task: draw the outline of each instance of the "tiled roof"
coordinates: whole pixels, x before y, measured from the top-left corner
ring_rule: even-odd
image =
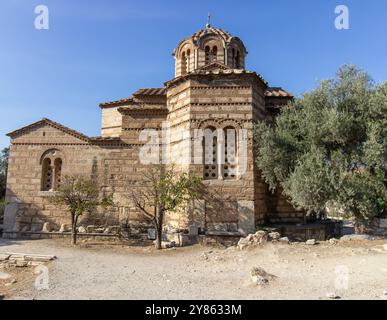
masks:
[[[120,137],[103,137],[99,136],[97,137],[91,137],[90,140],[91,143],[107,143],[112,142],[117,143],[121,143],[122,141]]]
[[[89,140],[89,137],[75,130],[69,128],[51,120],[46,118],[44,118],[41,120],[36,122],[9,133],[6,135],[12,138],[16,136],[24,133],[27,131],[40,126],[43,125],[48,125],[60,130],[80,139],[85,140]]]
[[[125,113],[132,112],[139,112],[137,111],[146,112],[158,112],[167,113],[168,111],[167,107],[168,106],[159,104],[158,105],[138,104],[140,105],[136,105],[123,107],[118,108],[118,112],[125,114]]]
[[[280,87],[268,87],[265,93],[265,96],[268,97],[288,98],[292,98],[294,97],[293,94],[290,93],[286,91]]]
[[[99,106],[102,108],[106,107],[121,106],[135,102],[137,102],[136,97],[140,98],[141,96],[145,96],[150,97],[148,96],[159,97],[166,96],[166,89],[164,88],[142,88],[137,91],[131,96],[127,98],[122,99],[108,102],[101,103]]]
[[[229,32],[222,29],[213,27],[214,26],[207,25],[205,28],[200,30],[196,32],[192,35],[183,39],[183,40],[179,42],[178,46],[175,49],[173,53],[175,56],[177,50],[184,42],[189,41],[193,43],[195,45],[200,45],[201,39],[205,39],[207,35],[214,35],[222,40],[226,45],[232,42],[233,40],[240,41],[244,49],[245,50],[243,43],[239,38],[232,35]]]
[[[207,64],[197,69],[190,72],[194,72],[198,70],[212,70],[217,69],[228,70],[232,70],[232,68],[219,61],[214,61],[214,62]]]
[[[129,97],[127,98],[126,98],[118,100],[108,102],[100,103],[100,105],[99,105],[101,108],[108,107],[116,106],[120,106],[133,102],[133,97]]]
[[[161,96],[166,95],[166,89],[164,88],[144,88],[140,89],[132,95],[137,96],[141,96],[139,95],[146,96]]]
[[[232,69],[225,66],[221,69],[217,62],[199,69],[195,70],[188,74],[184,76],[172,80],[166,83],[169,84],[193,74],[200,75],[205,75],[212,74],[216,75],[221,74],[254,74],[266,84],[268,84],[261,75],[254,72],[248,71],[241,69]],[[166,88],[142,88],[135,92],[132,97],[130,97],[114,101],[102,103],[101,102],[100,107],[124,106],[128,104],[133,103],[140,102],[134,97],[147,96],[166,96]],[[267,87],[265,94],[266,97],[281,98],[293,98],[294,96],[280,87]],[[160,109],[160,107],[156,107],[153,109]],[[211,69],[212,66],[215,69]]]
[[[202,69],[197,69],[183,76],[178,77],[166,82],[165,85],[167,86],[176,83],[180,82],[180,81],[185,79],[192,75],[231,75],[236,74],[238,75],[243,74],[254,75],[258,78],[266,85],[267,85],[267,81],[259,74],[255,72],[251,71],[248,71],[244,69],[235,69],[229,68],[225,69],[221,68],[216,68],[212,69],[200,68]]]
[[[219,36],[226,42],[228,42],[232,37],[232,35],[230,33],[219,28],[215,28],[211,26],[209,27],[207,27],[193,34],[191,37],[194,41],[196,41],[202,37],[202,36],[213,33]]]
[[[195,43],[197,43],[201,37],[202,37],[209,34],[214,34],[220,36],[226,43],[230,41],[233,37],[230,33],[219,28],[215,28],[211,26],[205,28],[200,30],[189,37],[185,38],[179,43],[178,47],[184,42],[190,39]]]

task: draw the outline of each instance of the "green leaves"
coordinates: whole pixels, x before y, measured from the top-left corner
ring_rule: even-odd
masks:
[[[161,165],[148,166],[143,176],[142,186],[132,190],[131,199],[137,209],[141,210],[148,218],[154,221],[158,219],[158,216],[164,212],[177,210],[190,200],[196,198],[201,191],[201,178],[197,177],[190,173],[176,171],[174,168],[167,168]]]
[[[201,180],[201,179],[197,177],[187,173],[177,173],[172,169],[164,171],[160,174],[160,178],[155,187],[157,191],[158,197],[157,201],[159,206],[163,207],[165,211],[173,211],[185,202],[186,202],[192,198],[197,194],[197,187]]]
[[[59,205],[63,205],[67,206],[72,215],[79,216],[83,215],[86,212],[91,212],[99,205],[106,207],[112,205],[112,196],[104,197],[100,198],[100,193],[98,188],[94,181],[88,179],[82,176],[65,176],[58,191],[50,198],[51,202]]]
[[[302,208],[311,213],[325,213],[328,203],[350,212],[360,218],[373,217],[381,214],[386,200],[386,193],[383,183],[385,173],[386,145],[387,83],[376,86],[369,75],[353,66],[343,66],[338,71],[335,79],[323,81],[317,88],[285,107],[277,118],[274,126],[270,127],[262,122],[255,126],[255,139],[258,156],[256,162],[265,180],[273,189],[281,185],[285,194],[291,198],[295,206]]]
[[[311,150],[303,155],[299,160],[293,172],[283,181],[282,185],[285,193],[291,195],[292,201],[296,207],[307,209],[309,213],[319,213],[324,212],[327,202],[334,197],[336,192],[337,192],[335,184],[337,172],[334,170],[330,170],[326,163],[326,157],[322,149],[319,149],[314,146],[312,146]]]
[[[373,218],[381,215],[383,211],[386,197],[386,190],[383,182],[384,174],[379,173],[377,174],[372,174],[366,170],[361,170],[355,173],[342,172],[340,179],[340,191],[337,195],[337,202],[341,204],[342,208],[352,213],[356,217],[358,221],[365,223]]]
[[[0,199],[4,198],[5,197],[6,187],[7,174],[8,166],[9,148],[6,148],[2,150],[0,154]]]

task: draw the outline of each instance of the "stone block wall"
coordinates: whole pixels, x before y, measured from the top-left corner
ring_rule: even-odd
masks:
[[[238,159],[245,164],[245,172],[235,179],[224,179],[220,176],[214,180],[203,180],[207,192],[196,209],[196,219],[192,220],[206,230],[226,231],[235,232],[239,231],[250,232],[255,228],[254,181],[254,169],[252,145],[252,120],[253,116],[252,87],[251,79],[231,75],[227,77],[210,77],[202,76],[192,77],[188,80],[172,86],[168,87],[168,119],[171,125],[189,131],[191,137],[195,137],[195,130],[199,129],[204,130],[207,126],[219,129],[234,127],[239,135],[239,129],[247,129],[246,137],[247,152]],[[199,176],[203,176],[203,164],[195,164],[194,146],[191,145],[191,166],[181,166],[181,170],[190,170]],[[173,141],[178,145],[183,145],[183,139]]]
[[[101,109],[102,117],[102,124],[101,133],[102,137],[118,137],[121,135],[122,127],[122,116],[120,112],[118,110],[119,107],[104,107]]]
[[[102,193],[114,193],[115,206],[107,210],[97,210],[93,213],[84,215],[80,223],[87,225],[113,225],[124,224],[128,222],[144,223],[144,217],[131,206],[128,195],[130,189],[141,186],[142,174],[147,168],[139,163],[138,148],[130,145],[91,145],[86,143],[70,144],[46,144],[42,142],[34,145],[20,144],[16,138],[10,149],[8,180],[6,200],[7,204],[4,222],[4,230],[41,231],[45,222],[49,222],[54,230],[59,230],[61,224],[70,224],[70,216],[66,209],[58,207],[50,203],[49,198],[53,193],[49,191],[41,191],[42,167],[40,160],[42,155],[49,150],[59,150],[63,155],[62,176],[69,175],[84,175],[94,179],[99,186]]]

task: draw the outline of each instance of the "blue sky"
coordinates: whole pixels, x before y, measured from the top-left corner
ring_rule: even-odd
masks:
[[[98,103],[127,97],[140,87],[158,87],[173,77],[174,62],[171,53],[179,41],[205,26],[208,11],[212,13],[212,25],[224,29],[241,38],[248,49],[247,68],[259,72],[271,85],[282,86],[296,95],[313,88],[318,80],[332,77],[339,66],[348,63],[355,64],[368,71],[378,83],[387,80],[387,1],[383,0],[313,0],[239,0],[197,0],[193,1],[161,0],[128,1],[120,0],[7,0],[2,0],[0,6],[0,148],[7,146],[10,140],[4,134],[13,130],[46,117],[92,136],[100,134],[100,112]],[[350,12],[350,30],[336,30],[334,26],[335,15],[334,8],[341,4],[348,5]],[[34,29],[35,7],[41,3],[50,9],[50,30],[38,30]]]

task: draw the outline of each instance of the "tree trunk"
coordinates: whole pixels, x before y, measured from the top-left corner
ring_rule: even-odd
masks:
[[[72,217],[73,224],[72,225],[72,245],[74,245],[75,246],[77,242],[77,220],[78,220],[76,216],[74,214]]]
[[[156,248],[157,250],[161,250],[162,248],[161,244],[162,240],[162,227],[158,226],[157,230],[156,243]]]
[[[157,219],[156,230],[157,230],[156,243],[156,248],[157,250],[161,250],[162,248],[162,237],[163,225],[163,221],[164,209],[160,208],[159,211]]]
[[[352,211],[355,218],[354,224],[354,228],[355,234],[365,234],[369,231],[368,228],[368,222],[359,212],[355,207]]]

